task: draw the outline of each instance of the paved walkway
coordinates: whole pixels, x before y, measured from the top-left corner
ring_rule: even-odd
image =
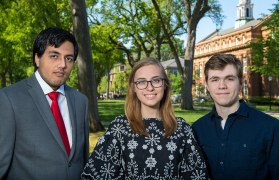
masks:
[[[275,117],[279,118],[279,112],[265,112],[265,113]]]

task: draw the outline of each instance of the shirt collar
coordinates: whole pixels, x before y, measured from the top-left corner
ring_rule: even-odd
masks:
[[[237,111],[229,115],[229,116],[234,115],[238,115],[246,117],[248,117],[249,106],[246,104],[244,100],[239,100],[240,104],[240,105]],[[210,115],[211,119],[216,119],[214,118],[219,116],[216,110],[216,109],[215,105],[214,105],[211,112],[210,111]]]
[[[45,95],[46,95],[54,90],[42,79],[42,78],[39,72],[38,73],[38,69],[35,73],[35,76],[39,83]],[[62,93],[61,94],[65,95],[64,86],[65,85],[61,85],[57,91],[58,92]]]
[[[240,101],[240,107],[239,108],[235,113],[242,116],[247,117],[248,117],[248,113],[249,109],[250,108],[244,100],[240,100],[239,103]]]

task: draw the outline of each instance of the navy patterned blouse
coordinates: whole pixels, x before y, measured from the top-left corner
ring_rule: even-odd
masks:
[[[82,174],[82,179],[156,179],[160,180],[171,179],[194,179],[199,180],[208,179],[205,162],[189,125],[181,118],[176,118],[178,127],[176,131],[168,138],[164,138],[164,130],[162,121],[154,118],[144,119],[146,128],[149,133],[149,136],[140,135],[133,132],[126,117],[127,116],[118,116],[110,125],[104,136],[100,137],[97,144],[86,165]]]

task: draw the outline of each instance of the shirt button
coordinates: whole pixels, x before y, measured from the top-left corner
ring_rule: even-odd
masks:
[[[221,166],[224,164],[222,160],[220,163]]]
[[[223,143],[220,145],[223,147],[226,145]]]

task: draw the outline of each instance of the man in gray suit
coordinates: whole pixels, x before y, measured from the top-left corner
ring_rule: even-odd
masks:
[[[40,179],[53,180],[80,179],[80,175],[87,160],[88,156],[88,137],[89,135],[87,106],[88,102],[87,98],[76,90],[64,85],[71,72],[78,53],[78,45],[73,35],[67,31],[56,27],[43,30],[37,37],[34,43],[33,52],[33,58],[36,71],[32,76],[15,84],[0,90],[0,179],[8,179],[27,180]],[[64,134],[67,141],[63,141],[61,137],[61,132],[56,123],[55,117],[52,113],[51,107],[53,100],[47,95],[53,91],[58,92],[58,102],[60,110],[62,116],[61,121],[64,128]],[[63,145],[68,143],[68,149]]]

